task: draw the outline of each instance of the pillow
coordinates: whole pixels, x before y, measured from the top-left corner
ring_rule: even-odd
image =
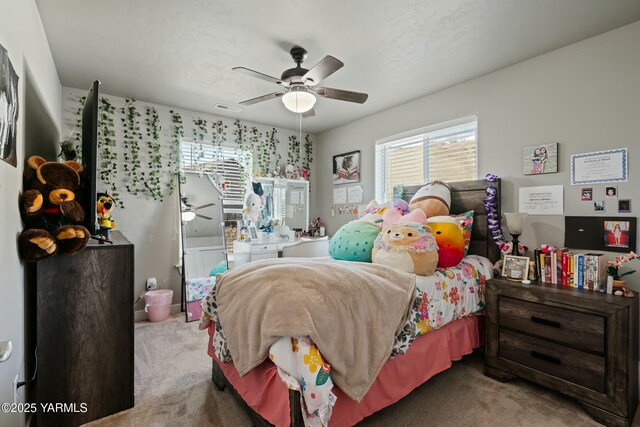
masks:
[[[331,239],[329,247],[329,253],[331,257],[338,260],[366,262],[371,262],[372,256],[372,251],[374,242],[380,231],[379,226],[363,221],[356,220],[343,225],[334,235]]]
[[[471,239],[474,211],[470,211],[455,215],[451,215],[451,217],[458,221],[461,225],[463,230],[463,236],[465,245],[464,254],[465,257],[468,253]]]
[[[464,241],[462,227],[459,221],[451,216],[437,216],[428,218],[427,223],[431,228],[437,243],[438,249],[438,267],[443,268],[447,268],[457,266],[464,257],[465,243]]]

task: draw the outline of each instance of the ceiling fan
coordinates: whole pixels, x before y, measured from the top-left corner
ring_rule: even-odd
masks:
[[[183,221],[187,222],[193,220],[197,216],[208,220],[212,220],[213,218],[208,216],[197,213],[196,211],[202,209],[216,205],[214,203],[210,203],[196,207],[189,203],[188,197],[184,196],[181,197],[182,207],[182,217]]]
[[[238,71],[253,77],[277,84],[285,88],[286,92],[275,92],[247,100],[239,103],[246,106],[281,97],[287,109],[296,113],[302,113],[303,118],[315,116],[314,105],[316,101],[316,96],[350,102],[363,103],[367,100],[369,94],[317,86],[320,82],[344,66],[341,61],[330,55],[325,56],[322,60],[309,70],[301,66],[307,55],[307,51],[303,47],[295,46],[289,51],[297,67],[285,70],[279,79],[244,67],[234,67],[233,70]]]

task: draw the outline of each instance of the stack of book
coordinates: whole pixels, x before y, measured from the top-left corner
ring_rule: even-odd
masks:
[[[551,283],[563,286],[593,290],[606,289],[607,281],[606,261],[603,254],[594,253],[580,254],[574,254],[567,248],[562,248],[558,249],[551,249],[547,253],[537,249],[534,251],[535,259],[536,273],[539,281],[547,283]]]

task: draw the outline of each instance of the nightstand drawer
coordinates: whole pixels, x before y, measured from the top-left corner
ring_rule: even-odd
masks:
[[[578,349],[601,353],[605,353],[605,318],[603,317],[551,306],[539,304],[502,296],[499,300],[499,324],[508,328],[556,341]]]
[[[500,330],[498,356],[545,373],[571,382],[602,393],[605,393],[605,358],[532,337],[505,330]]]

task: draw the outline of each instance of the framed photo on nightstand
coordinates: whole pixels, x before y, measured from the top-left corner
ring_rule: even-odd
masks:
[[[502,276],[510,280],[516,281],[520,281],[524,280],[528,278],[528,274],[530,258],[526,257],[509,255],[505,255],[504,259],[502,272]]]

